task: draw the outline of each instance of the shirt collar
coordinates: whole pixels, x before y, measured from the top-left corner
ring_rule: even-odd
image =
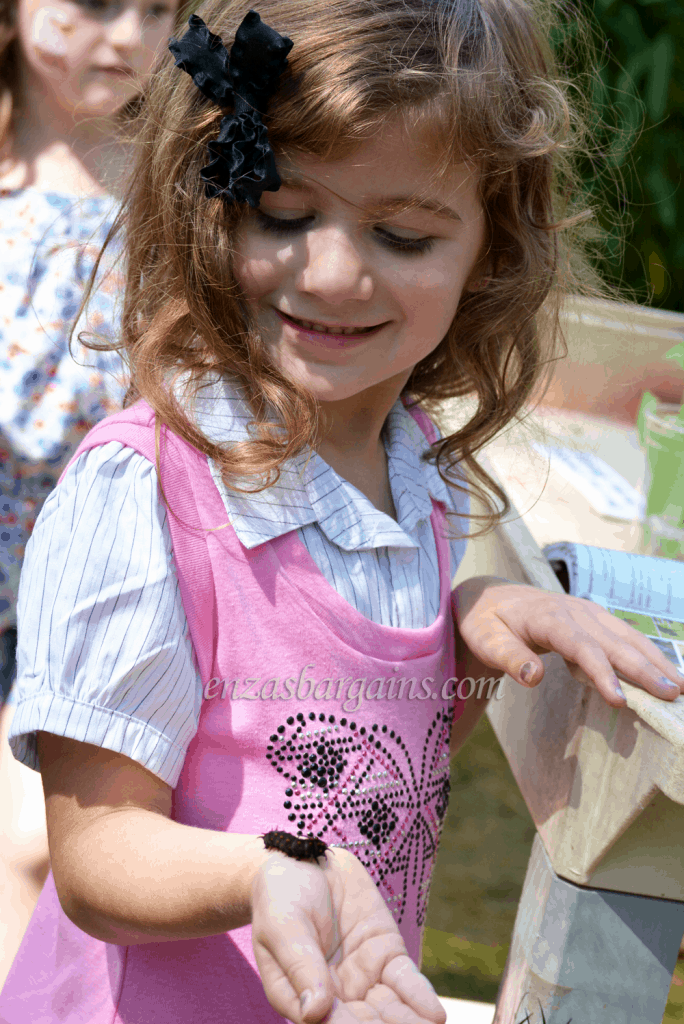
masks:
[[[282,464],[279,481],[257,493],[236,492],[226,488],[217,463],[210,459],[209,466],[232,525],[242,545],[250,549],[299,528],[316,523],[328,540],[345,550],[364,550],[382,547],[419,547],[414,531],[432,512],[432,498],[446,504],[448,500],[447,488],[434,466],[422,461],[421,454],[428,446],[423,432],[401,402],[397,401],[390,411],[384,430],[390,483],[398,521],[381,512],[357,489],[344,479],[315,452],[306,451]],[[215,443],[244,441],[249,437],[248,423],[254,418],[234,383],[221,379],[204,386],[193,401],[198,427]]]

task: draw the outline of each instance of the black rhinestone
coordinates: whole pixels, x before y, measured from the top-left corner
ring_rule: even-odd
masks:
[[[276,742],[278,740],[278,736],[279,735],[275,734],[271,736],[270,739],[272,742]]]
[[[319,721],[324,722],[325,722],[325,716],[322,712],[320,715],[319,713]]]
[[[356,724],[353,722],[351,722],[350,725],[350,729],[353,731],[357,730],[356,729]],[[273,737],[276,738],[278,737]]]
[[[285,732],[285,727],[281,725],[282,726],[279,726],[277,731],[281,734]]]
[[[309,720],[311,720],[311,721],[315,720],[315,713],[311,712],[309,714]]]
[[[287,724],[291,726],[294,724],[294,719],[291,715],[287,720]]]
[[[340,723],[342,726],[346,726],[347,725],[347,721],[346,718],[342,718],[340,722]]]
[[[285,801],[283,806],[284,806],[285,809],[289,809],[293,806],[292,805],[291,801],[287,800],[289,801]]]
[[[294,813],[289,815],[288,816],[288,820],[293,821],[296,819],[296,815]]]
[[[285,792],[285,795],[288,796],[288,797],[293,795],[293,791],[291,788],[287,788]]]
[[[365,727],[362,726],[359,731],[361,735],[365,735],[366,730]]]
[[[335,720],[335,716],[331,715],[328,720],[330,724],[334,724]]]
[[[377,723],[375,725],[374,723],[372,727],[373,731],[377,731],[378,727]]]

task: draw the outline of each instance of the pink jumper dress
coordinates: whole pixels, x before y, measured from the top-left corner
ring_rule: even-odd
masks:
[[[294,531],[250,550],[242,547],[228,521],[206,457],[168,431],[161,430],[161,472],[180,590],[204,691],[198,731],[189,746],[173,799],[172,819],[197,827],[258,835],[277,827],[303,836],[311,832],[354,852],[367,868],[391,910],[413,959],[418,962],[430,880],[449,795],[449,740],[452,720],[463,708],[453,700],[455,667],[448,545],[443,508],[433,501],[432,518],[440,565],[441,599],[437,621],[423,630],[380,626],[358,613],[328,584]],[[203,939],[118,946],[91,937],[70,922],[61,909],[50,874],[0,998],[0,1021],[8,1024],[273,1024],[282,1020],[266,1000],[254,960],[249,926]],[[98,423],[74,455],[116,439],[155,462],[154,414],[142,401]],[[412,413],[430,440],[433,428],[421,411]]]

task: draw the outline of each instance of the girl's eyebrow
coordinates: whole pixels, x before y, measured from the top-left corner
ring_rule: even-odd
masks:
[[[438,201],[415,195],[408,196],[374,197],[372,201],[366,204],[369,209],[382,211],[386,213],[393,211],[400,212],[416,210],[423,210],[450,220],[462,222],[462,219],[457,212],[448,206]],[[280,175],[282,187],[301,192],[311,191],[313,183],[296,176],[281,172]]]

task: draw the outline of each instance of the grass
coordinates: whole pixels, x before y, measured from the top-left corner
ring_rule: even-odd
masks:
[[[502,976],[535,828],[488,720],[484,717],[452,765],[452,793],[430,896],[423,949],[423,969],[440,996],[494,1003]],[[662,1024],[684,1023],[684,960],[678,962]],[[537,1019],[523,1019],[515,1024],[543,1024],[541,1013]]]
[[[483,717],[473,734],[452,765],[452,792],[430,895],[424,944],[423,969],[440,995],[494,1003],[503,969],[535,830],[532,821],[488,720]]]

